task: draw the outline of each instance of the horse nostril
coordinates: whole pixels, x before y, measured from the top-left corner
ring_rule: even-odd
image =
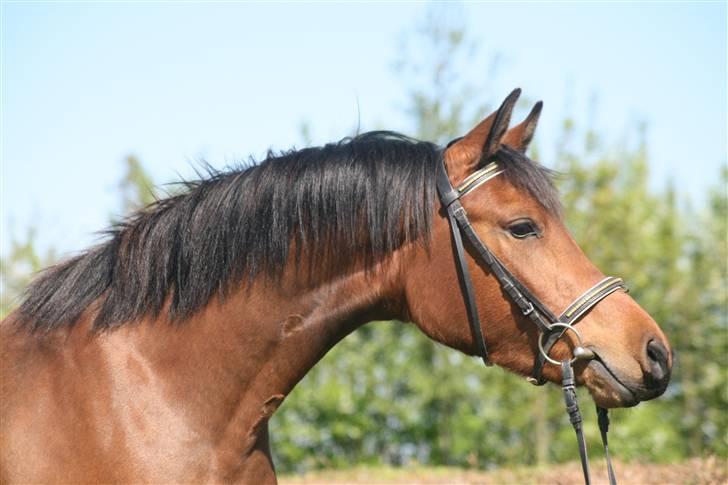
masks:
[[[668,362],[668,351],[664,345],[655,339],[651,339],[648,343],[646,349],[646,353],[649,365],[649,371],[646,377],[646,383],[651,387],[665,387],[670,376],[670,370]]]

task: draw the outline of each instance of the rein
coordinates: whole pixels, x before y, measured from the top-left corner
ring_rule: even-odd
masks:
[[[587,449],[583,433],[581,413],[577,402],[573,364],[578,360],[590,360],[596,357],[592,351],[582,346],[581,336],[574,326],[592,307],[617,290],[628,291],[622,279],[609,276],[597,283],[572,302],[558,317],[526,287],[489,249],[476,233],[460,200],[466,194],[502,173],[497,164],[493,162],[469,176],[455,189],[449,181],[442,156],[437,169],[436,182],[439,198],[443,208],[447,213],[453,244],[459,281],[463,295],[471,332],[481,358],[486,366],[491,366],[479,316],[472,282],[465,257],[463,234],[482,261],[486,264],[510,299],[531,322],[535,324],[539,331],[538,348],[531,377],[526,379],[533,384],[542,385],[546,382],[543,376],[543,367],[548,362],[562,367],[562,386],[566,408],[577,437],[582,467],[586,485],[591,484]],[[548,355],[553,346],[569,330],[577,336],[578,344],[573,350],[573,358],[559,362]],[[609,423],[608,410],[597,406],[598,421],[608,467],[610,485],[617,485],[608,449],[607,435]]]

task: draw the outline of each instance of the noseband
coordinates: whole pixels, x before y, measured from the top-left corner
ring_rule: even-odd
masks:
[[[547,361],[562,367],[562,383],[567,411],[576,432],[586,485],[591,484],[586,446],[582,428],[582,419],[576,398],[573,364],[578,360],[590,360],[596,357],[592,351],[582,346],[581,336],[574,326],[589,310],[609,295],[620,289],[627,291],[622,279],[610,276],[603,279],[574,300],[558,317],[526,287],[489,249],[476,233],[460,200],[465,195],[503,172],[494,161],[467,177],[459,187],[453,188],[447,175],[442,156],[437,169],[436,185],[442,207],[447,212],[453,243],[459,280],[473,339],[484,364],[490,367],[487,348],[480,321],[472,282],[465,257],[463,234],[482,262],[486,264],[510,299],[529,320],[536,325],[539,333],[538,346],[533,369],[529,382],[538,385],[544,385],[543,368]],[[573,331],[579,343],[573,350],[573,359],[560,362],[548,356],[551,349],[567,330]],[[599,425],[607,459],[610,484],[616,485],[607,445],[608,417],[607,410],[597,406]]]

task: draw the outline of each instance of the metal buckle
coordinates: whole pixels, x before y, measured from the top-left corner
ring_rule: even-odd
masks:
[[[530,314],[534,311],[534,307],[532,303],[528,300],[525,300],[528,306],[524,309],[522,309],[522,313],[525,317],[526,316]]]

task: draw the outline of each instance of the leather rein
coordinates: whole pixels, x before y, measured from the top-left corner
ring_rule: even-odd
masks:
[[[585,483],[591,485],[588,457],[582,426],[582,419],[577,402],[573,364],[578,360],[590,360],[596,357],[592,351],[583,347],[581,336],[573,326],[593,307],[609,295],[619,290],[628,291],[621,278],[608,276],[577,297],[561,314],[556,315],[527,288],[489,249],[476,233],[461,203],[461,197],[503,172],[494,161],[470,175],[455,189],[450,182],[444,164],[444,156],[441,156],[437,167],[436,185],[442,207],[447,213],[453,244],[459,281],[463,295],[470,328],[479,355],[486,366],[491,366],[478,312],[472,280],[468,269],[463,242],[463,234],[482,262],[486,264],[510,299],[530,321],[536,325],[539,333],[538,348],[531,377],[526,379],[533,384],[541,385],[546,382],[542,374],[546,362],[562,366],[562,386],[567,411],[576,433]],[[548,355],[555,343],[569,330],[577,336],[578,344],[573,350],[573,358],[559,362]],[[607,433],[609,424],[608,410],[597,406],[598,421],[608,467],[610,485],[617,485],[608,449]]]

